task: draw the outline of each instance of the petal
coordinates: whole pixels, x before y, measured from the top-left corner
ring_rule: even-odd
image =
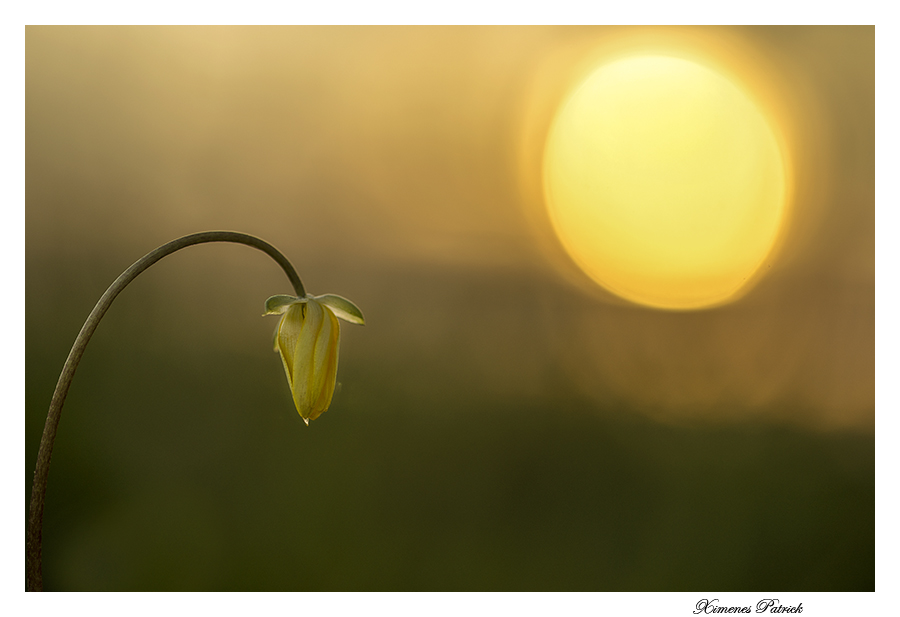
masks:
[[[364,325],[365,321],[361,311],[354,303],[347,299],[340,296],[329,294],[312,297],[331,309],[335,316],[351,323]]]
[[[292,304],[282,317],[277,328],[275,346],[280,353],[290,387],[294,391],[294,369],[297,345],[301,335],[307,310],[307,304]]]
[[[340,336],[340,324],[333,312],[325,306],[326,324],[330,322],[330,327],[323,324],[323,328],[317,348],[315,362],[320,373],[317,377],[317,383],[316,387],[319,395],[312,407],[309,420],[313,420],[330,407],[335,388]],[[320,358],[320,351],[323,355]]]
[[[263,316],[283,314],[293,304],[306,302],[305,298],[302,299],[294,296],[286,295],[276,295],[267,299],[265,305],[266,311]]]
[[[314,409],[321,396],[322,391],[325,385],[327,374],[329,350],[332,345],[336,321],[330,309],[314,301],[309,304],[316,304],[322,311],[322,319],[321,326],[317,335],[313,351],[311,375],[310,374],[311,392],[310,404]]]
[[[292,384],[295,405],[301,416],[305,419],[309,418],[313,406],[319,394],[316,388],[317,363],[315,355],[323,325],[326,322],[322,305],[314,301],[310,301],[303,305],[306,315],[293,349],[291,370],[293,375]]]

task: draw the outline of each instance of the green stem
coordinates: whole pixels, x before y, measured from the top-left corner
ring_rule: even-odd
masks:
[[[263,251],[280,265],[288,277],[298,297],[306,295],[301,281],[290,261],[273,246],[256,237],[242,233],[226,231],[208,231],[181,237],[157,248],[138,260],[117,278],[101,297],[86,320],[73,345],[61,373],[51,401],[41,441],[34,475],[26,543],[26,583],[28,591],[42,591],[42,521],[51,456],[63,405],[77,366],[94,331],[116,296],[133,280],[145,270],[164,257],[188,246],[212,242],[228,242],[244,244]]]

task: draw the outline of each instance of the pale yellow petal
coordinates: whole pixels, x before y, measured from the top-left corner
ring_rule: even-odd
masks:
[[[326,322],[330,322],[330,328],[323,328],[320,338],[320,343],[317,347],[317,354],[316,361],[319,373],[317,383],[319,394],[312,408],[310,419],[314,419],[327,410],[330,405],[335,389],[340,337],[340,325],[335,315],[326,306],[325,311],[327,317]],[[320,350],[323,356],[319,357]]]
[[[291,369],[293,374],[292,387],[295,404],[302,418],[308,418],[313,405],[318,395],[314,387],[315,365],[314,356],[319,335],[324,322],[324,310],[321,304],[313,301],[300,306],[305,307],[305,315],[299,335],[293,348]]]
[[[276,339],[276,350],[280,352],[290,386],[293,392],[295,381],[295,369],[296,347],[301,335],[307,309],[305,304],[292,304],[282,317],[279,323]]]
[[[279,339],[279,335],[282,323],[284,319],[283,315],[279,320],[275,328],[273,335],[273,348],[275,352],[280,352]]]
[[[312,409],[317,409],[316,405],[320,398],[323,390],[326,386],[326,382],[329,354],[333,340],[333,333],[335,332],[336,320],[330,309],[320,304],[323,311],[323,320],[316,340],[312,362],[311,385],[311,394],[310,403]]]

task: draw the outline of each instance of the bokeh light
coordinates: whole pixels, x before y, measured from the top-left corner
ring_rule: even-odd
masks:
[[[618,59],[596,69],[573,91],[557,112],[546,143],[544,170],[545,191],[551,222],[569,254],[592,279],[620,296],[639,303],[662,308],[689,309],[725,303],[746,288],[775,245],[785,215],[788,180],[784,154],[766,118],[742,90],[723,75],[689,60],[670,56],[644,55]]]

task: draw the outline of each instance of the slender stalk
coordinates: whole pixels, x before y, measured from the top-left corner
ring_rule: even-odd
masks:
[[[208,231],[185,236],[172,241],[152,251],[137,261],[120,275],[103,294],[87,318],[73,345],[63,368],[51,401],[41,441],[34,475],[26,543],[26,585],[28,591],[42,591],[42,521],[51,456],[63,405],[77,366],[95,329],[117,295],[142,272],[164,257],[188,246],[212,242],[228,242],[244,244],[263,251],[277,262],[287,275],[298,297],[306,296],[301,280],[289,260],[272,245],[256,237],[238,232],[222,231]]]

